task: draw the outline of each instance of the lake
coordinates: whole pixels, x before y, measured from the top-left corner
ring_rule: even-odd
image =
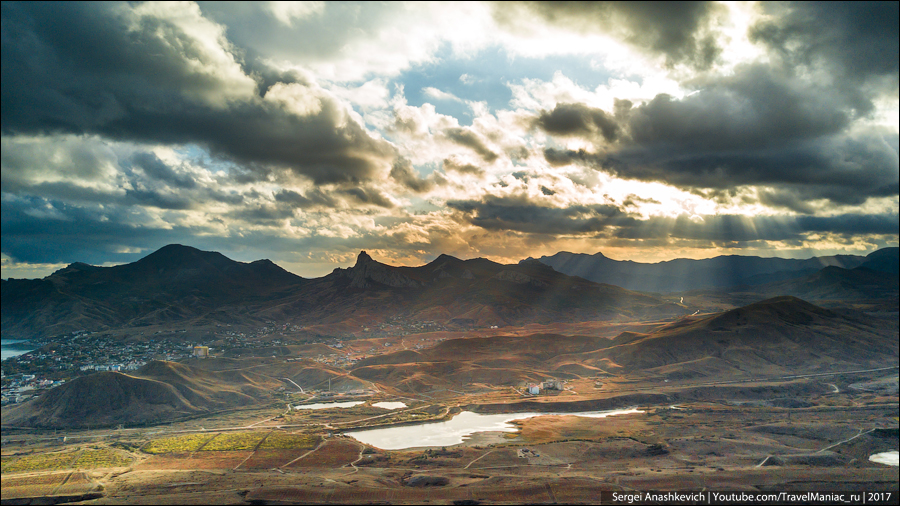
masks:
[[[371,404],[373,407],[377,407],[390,410],[402,408],[406,407],[406,404],[402,402],[379,402]]]
[[[319,409],[340,408],[347,408],[359,405],[364,403],[364,401],[349,401],[345,402],[316,403],[312,404],[294,406],[295,410],[307,409],[311,409],[315,410]]]
[[[415,447],[439,447],[456,445],[464,442],[466,438],[477,432],[493,431],[514,432],[518,429],[508,422],[515,420],[524,419],[538,416],[567,415],[596,418],[644,412],[636,409],[624,409],[605,411],[580,412],[481,414],[468,411],[463,411],[449,420],[440,422],[425,422],[421,424],[374,429],[350,431],[344,433],[362,442],[386,450],[396,450]]]
[[[881,452],[883,453],[874,454],[868,458],[869,460],[875,462],[892,466],[900,466],[900,452],[893,450],[895,451]]]

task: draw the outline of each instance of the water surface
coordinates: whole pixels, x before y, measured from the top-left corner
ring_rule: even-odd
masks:
[[[0,360],[5,360],[9,358],[27,353],[37,348],[29,341],[25,340],[4,339],[0,339]]]
[[[390,410],[408,407],[405,403],[401,402],[379,402],[377,403],[373,403],[372,406]]]
[[[396,450],[416,447],[439,446],[450,446],[463,443],[467,437],[477,432],[491,431],[514,432],[518,429],[508,422],[515,420],[524,419],[538,416],[567,415],[596,418],[625,414],[644,412],[636,409],[625,409],[621,410],[563,413],[530,413],[482,414],[466,411],[460,413],[449,420],[440,422],[425,422],[420,424],[345,432],[363,443],[387,450]]]
[[[892,466],[900,466],[900,453],[896,450],[874,454],[869,457],[869,460],[875,462]]]
[[[307,409],[311,409],[315,410],[319,409],[340,408],[346,408],[356,406],[364,403],[364,401],[348,401],[346,402],[315,403],[314,404],[302,405],[293,406],[295,410]]]

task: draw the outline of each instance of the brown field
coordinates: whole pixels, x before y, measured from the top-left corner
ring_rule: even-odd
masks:
[[[2,487],[2,498],[6,499],[10,498],[51,495],[66,479],[70,474],[65,472],[32,476],[25,476],[11,477],[4,475],[0,484]]]
[[[67,479],[54,493],[54,495],[73,495],[87,493],[95,488],[95,483],[85,472],[72,472]]]
[[[232,469],[246,459],[253,451],[246,450],[244,451],[232,451],[198,452],[191,454],[170,454],[153,456],[136,465],[135,469],[143,470],[162,469],[174,470],[181,469]]]
[[[305,457],[290,465],[288,469],[299,468],[335,468],[342,467],[356,460],[359,456],[361,445],[351,440],[331,439],[321,446],[316,450]]]
[[[296,459],[308,451],[308,449],[284,450],[258,450],[245,462],[238,468],[244,470],[257,469],[270,469],[280,467]]]

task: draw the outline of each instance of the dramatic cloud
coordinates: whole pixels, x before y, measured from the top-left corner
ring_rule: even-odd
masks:
[[[264,88],[241,68],[240,52],[225,39],[225,28],[204,18],[195,4],[88,4],[66,3],[3,4],[2,130],[4,134],[95,133],[119,140],[168,143],[199,143],[215,154],[266,171],[268,166],[287,168],[317,182],[356,182],[375,178],[388,169],[395,154],[390,145],[369,135],[331,95],[296,73],[280,76],[293,79]]]
[[[75,260],[103,264],[132,261],[168,243],[189,244],[247,261],[267,257],[304,276],[317,276],[353,262],[359,249],[377,251],[380,259],[407,264],[425,263],[442,253],[510,262],[560,251],[611,252],[621,258],[650,261],[730,253],[798,256],[864,252],[897,243],[900,206],[900,94],[897,3],[617,2],[471,2],[446,4],[158,2],[53,3],[3,2],[0,6],[0,143],[3,277],[31,275]]]
[[[620,126],[613,117],[601,109],[591,108],[581,104],[559,104],[551,111],[542,111],[534,123],[549,134],[565,136],[574,135],[590,138],[594,136],[599,132],[606,141],[615,141],[619,133]]]
[[[523,14],[523,10],[538,16],[544,20],[561,28],[608,34],[646,51],[664,55],[668,64],[687,63],[698,68],[708,68],[715,60],[721,50],[710,30],[711,21],[724,10],[722,6],[709,2],[538,2],[498,3],[495,8],[495,16],[502,22],[510,24],[517,22]]]
[[[837,76],[838,80],[865,81],[875,77],[886,76],[891,78],[892,84],[896,87],[899,62],[897,56],[900,45],[900,25],[896,22],[900,14],[900,7],[897,2],[799,2],[781,3],[773,2],[762,5],[770,16],[751,27],[750,36],[755,41],[762,42],[774,50],[792,66],[824,67],[825,72]]]

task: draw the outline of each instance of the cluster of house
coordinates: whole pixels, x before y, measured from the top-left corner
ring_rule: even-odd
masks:
[[[0,405],[4,405],[23,402],[42,391],[62,384],[65,380],[52,380],[39,378],[32,374],[24,374],[11,379],[9,383],[5,385],[0,392]]]
[[[564,382],[560,380],[556,379],[548,379],[539,384],[536,383],[527,385],[526,390],[529,394],[536,395],[540,394],[541,390],[556,390],[560,391],[564,390]]]
[[[79,370],[84,371],[131,371],[136,370],[145,365],[146,361],[134,360],[129,362],[121,363],[99,364],[87,364],[79,367]]]

